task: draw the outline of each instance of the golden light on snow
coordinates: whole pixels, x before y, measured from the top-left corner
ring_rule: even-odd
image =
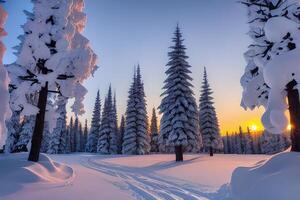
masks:
[[[287,127],[287,130],[291,130],[292,126],[290,123]]]

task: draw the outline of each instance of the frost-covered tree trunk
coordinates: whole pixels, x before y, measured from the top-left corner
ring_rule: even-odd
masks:
[[[92,118],[90,131],[88,135],[88,138],[86,146],[86,150],[87,152],[96,153],[97,151],[97,145],[99,137],[100,126],[101,116],[101,106],[100,95],[99,90],[98,90],[94,106],[93,114]]]
[[[173,49],[169,53],[169,61],[167,64],[168,69],[166,71],[167,79],[165,80],[165,84],[163,88],[165,90],[162,95],[163,97],[161,104],[159,108],[162,114],[159,140],[160,150],[164,152],[168,150],[168,148],[175,148],[176,154],[176,160],[182,160],[182,152],[198,152],[202,144],[201,138],[199,134],[199,117],[198,110],[192,89],[192,84],[190,83],[192,79],[189,75],[192,72],[188,69],[191,67],[186,60],[188,57],[185,53],[185,47],[183,43],[182,35],[178,26],[177,26],[173,39],[174,45],[170,48]]]
[[[38,114],[36,116],[34,129],[31,142],[31,147],[29,155],[28,160],[31,161],[37,162],[39,159],[39,155],[41,147],[41,143],[42,141],[44,128],[45,116],[47,102],[48,88],[48,82],[46,82],[39,92],[39,98],[37,106],[39,110]]]
[[[82,11],[85,3],[81,0],[60,0],[54,1],[40,0],[38,1],[32,1],[34,5],[33,14],[30,14],[26,24],[23,27],[25,33],[21,43],[16,64],[20,65],[23,70],[16,70],[13,67],[10,73],[13,78],[21,80],[19,81],[12,80],[14,83],[19,82],[15,86],[12,98],[14,99],[13,109],[17,111],[21,106],[23,115],[28,115],[37,114],[35,127],[32,139],[32,145],[28,160],[33,161],[38,161],[45,120],[45,114],[49,127],[49,131],[54,130],[56,123],[56,115],[53,107],[47,107],[47,116],[46,109],[47,100],[52,96],[47,93],[55,93],[70,98],[75,98],[74,104],[71,107],[76,115],[84,113],[82,102],[87,91],[82,84],[85,79],[97,69],[96,62],[97,57],[90,48],[89,41],[81,35],[86,21],[86,16]],[[39,100],[37,106],[30,105],[25,100],[25,94],[32,94],[37,92],[39,95]]]
[[[213,156],[214,151],[223,149],[223,143],[221,139],[217,117],[215,109],[213,105],[212,91],[208,83],[206,68],[204,68],[204,72],[202,86],[201,95],[200,97],[199,112],[200,132],[202,136],[203,146],[204,153],[205,152],[210,152],[210,155]]]
[[[290,117],[290,123],[292,124],[291,131],[291,142],[292,140],[291,147],[291,151],[293,151],[300,152],[300,107],[299,92],[297,88],[294,87],[298,84],[297,83],[294,79],[294,81],[291,81],[287,86],[287,93],[288,105]]]
[[[136,74],[134,72],[133,82],[129,91],[126,113],[126,125],[123,140],[122,150],[123,154],[128,154],[143,155],[149,153],[150,149],[150,146],[148,132],[148,120],[146,106],[146,102],[144,88],[140,71],[140,66],[138,66]]]
[[[154,109],[153,107],[151,121],[150,130],[151,144],[150,142],[151,148],[151,152],[159,152],[158,139],[159,135],[158,132],[157,119],[155,107]]]

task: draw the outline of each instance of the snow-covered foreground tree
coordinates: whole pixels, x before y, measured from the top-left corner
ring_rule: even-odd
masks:
[[[125,131],[123,139],[122,150],[123,154],[130,154],[141,155],[149,153],[150,149],[150,139],[147,132],[148,124],[148,120],[146,106],[146,102],[144,88],[144,84],[143,84],[140,70],[140,66],[137,67],[137,72],[134,73],[133,81],[131,86],[129,90],[129,94],[127,103],[126,116],[126,124]]]
[[[88,140],[86,146],[86,151],[94,153],[97,152],[97,145],[99,137],[100,125],[101,117],[100,119],[101,107],[100,94],[99,90],[98,90],[94,106],[93,114],[92,119],[90,131],[88,135]]]
[[[2,60],[5,51],[5,47],[2,41],[2,37],[6,35],[6,33],[4,30],[4,24],[6,20],[7,16],[7,14],[3,8],[0,0],[0,95],[0,114],[1,112],[0,119],[0,147],[1,149],[3,144],[4,145],[6,130],[5,121],[10,117],[11,113],[10,109],[9,108],[9,98],[8,87],[9,81],[7,72],[5,68],[4,67]]]
[[[97,148],[97,152],[103,154],[117,154],[118,150],[117,143],[117,139],[118,135],[117,130],[116,111],[114,107],[114,103],[112,98],[112,94],[111,87],[110,85],[108,92],[108,93],[105,99],[100,128]]]
[[[210,87],[208,82],[206,68],[204,68],[204,74],[203,78],[201,94],[200,98],[199,111],[200,133],[202,134],[203,148],[204,152],[209,152],[211,157],[212,155],[213,157],[213,152],[216,150],[221,150],[223,147],[223,143],[221,138],[220,133],[217,116],[216,113],[213,103],[212,91]]]
[[[150,133],[151,143],[150,141],[151,148],[151,152],[159,152],[158,139],[159,136],[158,131],[157,118],[156,114],[156,110],[157,109],[153,108],[152,113],[150,129]]]
[[[16,63],[21,66],[22,70],[16,70],[16,68],[11,68],[10,74],[18,74],[19,81],[12,81],[18,83],[11,94],[13,104],[10,106],[15,110],[21,110],[23,115],[36,115],[35,125],[32,140],[31,150],[28,159],[31,161],[38,161],[43,133],[45,117],[49,124],[49,130],[52,131],[56,124],[55,108],[50,106],[46,108],[49,92],[58,94],[64,97],[75,99],[72,109],[76,114],[80,114],[84,113],[82,101],[87,91],[81,83],[92,74],[97,69],[96,64],[96,56],[91,49],[86,38],[81,35],[86,21],[86,15],[82,12],[84,5],[83,0],[61,0],[55,1],[42,0],[38,1],[33,1],[34,7],[32,16],[23,27],[25,34],[19,51],[19,55]],[[26,94],[32,94],[37,92],[39,95],[37,107],[26,102]]]
[[[267,109],[262,117],[262,121],[266,129],[273,133],[282,133],[287,128],[288,122],[284,112],[289,109],[290,117],[292,146],[291,151],[300,151],[300,105],[298,87],[300,80],[300,70],[299,66],[300,60],[300,29],[299,31],[300,20],[299,16],[300,10],[299,1],[289,0],[246,0],[242,2],[248,7],[248,14],[250,27],[249,36],[253,39],[253,43],[246,54],[246,58],[248,62],[244,75],[241,80],[242,85],[244,89],[242,103],[243,107],[252,109],[256,106],[262,105]]]
[[[202,144],[201,137],[199,133],[199,116],[196,103],[192,89],[193,85],[191,83],[192,79],[189,74],[192,72],[188,69],[191,67],[186,60],[188,57],[185,52],[185,45],[184,47],[181,31],[177,25],[173,38],[174,46],[171,46],[171,52],[169,52],[169,61],[167,64],[168,69],[166,71],[167,79],[165,80],[165,84],[163,88],[165,90],[162,94],[163,98],[159,108],[162,115],[161,122],[159,139],[160,151],[164,152],[175,148],[176,157],[176,161],[183,161],[183,152],[198,152]]]

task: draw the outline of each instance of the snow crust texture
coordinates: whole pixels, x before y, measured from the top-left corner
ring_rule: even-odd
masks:
[[[233,173],[231,180],[231,193],[233,200],[265,200],[269,199],[276,200],[298,200],[300,195],[300,185],[299,181],[300,175],[299,169],[300,161],[300,157],[299,153],[291,152],[283,152],[285,153],[278,154],[265,161],[258,162],[257,164],[251,167],[240,167],[236,169]]]
[[[40,161],[37,163],[29,162],[27,161],[28,153],[19,153],[12,155],[5,155],[0,157],[0,162],[1,170],[0,174],[1,178],[0,185],[0,199],[5,196],[16,192],[23,187],[24,184],[53,184],[51,185],[59,184],[63,184],[68,181],[72,179],[74,175],[73,169],[65,165],[56,162],[50,159],[50,158],[43,154],[40,155]]]

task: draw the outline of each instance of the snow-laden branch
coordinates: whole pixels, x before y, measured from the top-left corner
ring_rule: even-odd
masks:
[[[25,12],[28,19],[26,23],[23,27],[25,35],[19,37],[21,44],[16,48],[18,57],[16,64],[20,67],[8,67],[10,74],[13,79],[13,90],[12,94],[14,101],[12,108],[16,110],[22,107],[22,114],[27,115],[36,114],[39,110],[34,108],[28,102],[24,101],[26,94],[34,93],[40,91],[43,86],[48,82],[48,92],[59,94],[67,98],[75,98],[72,108],[76,115],[84,113],[83,104],[84,96],[87,92],[82,84],[97,68],[96,63],[97,57],[90,47],[89,41],[81,34],[86,24],[86,16],[83,12],[84,4],[84,0],[62,0],[54,1],[43,0],[39,1],[33,1],[34,5],[33,13]],[[51,113],[50,110],[47,114]]]
[[[244,74],[241,79],[241,84],[243,87],[243,96],[241,106],[252,109],[257,106],[263,105],[266,109],[262,119],[265,128],[272,132],[283,132],[287,126],[287,120],[284,113],[287,109],[286,94],[287,85],[293,81],[300,83],[300,53],[299,49],[300,43],[300,20],[298,16],[300,15],[300,2],[296,0],[257,0],[255,1],[249,0],[245,3],[248,7],[248,15],[250,23],[250,30],[248,34],[253,40],[253,44],[249,46],[249,50],[245,54],[247,65]],[[252,20],[258,18],[267,20]]]

